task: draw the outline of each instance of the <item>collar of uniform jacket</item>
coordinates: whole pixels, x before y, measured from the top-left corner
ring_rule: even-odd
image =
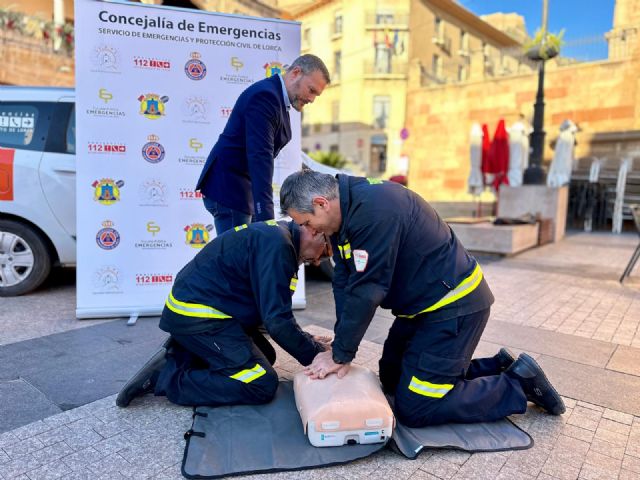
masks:
[[[338,180],[338,189],[341,213],[341,225],[338,234],[338,239],[344,240],[346,237],[346,232],[351,201],[350,196],[350,181],[351,177],[349,175],[341,174],[337,174],[336,176]]]
[[[292,221],[288,223],[288,227],[296,255],[296,258],[299,259],[300,257],[300,233],[299,226],[294,222]],[[287,224],[287,222],[280,222],[283,223]],[[285,226],[287,225],[282,225]]]
[[[278,75],[278,76],[280,80],[282,88],[284,102],[286,107],[287,111],[289,111],[291,107],[291,104],[286,87],[283,76],[279,74]]]

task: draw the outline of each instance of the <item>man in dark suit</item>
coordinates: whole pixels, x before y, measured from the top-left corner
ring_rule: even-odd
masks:
[[[235,104],[226,126],[208,157],[196,187],[203,194],[205,207],[213,216],[217,234],[252,221],[261,221],[275,218],[274,214],[272,182],[274,167],[274,159],[291,138],[289,111],[291,107],[300,112],[307,103],[312,103],[330,81],[328,70],[320,58],[307,54],[299,57],[290,65],[283,76],[278,74],[254,83],[241,94]]]

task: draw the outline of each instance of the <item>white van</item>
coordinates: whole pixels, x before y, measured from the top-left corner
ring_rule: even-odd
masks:
[[[53,265],[72,266],[76,263],[75,174],[75,129],[74,90],[58,88],[0,87],[0,296],[20,295],[36,288],[46,279]]]
[[[38,87],[0,87],[0,296],[14,296],[30,292],[39,286],[47,277],[53,266],[74,266],[76,262],[75,132],[75,93],[73,89]],[[317,163],[302,152],[302,162],[314,170],[335,174],[342,171]],[[328,276],[332,275],[331,262],[321,264],[321,270]]]

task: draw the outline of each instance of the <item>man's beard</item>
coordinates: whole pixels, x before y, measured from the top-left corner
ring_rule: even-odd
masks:
[[[291,104],[293,108],[297,111],[301,112],[305,104],[298,96],[293,96],[295,97],[291,100]]]

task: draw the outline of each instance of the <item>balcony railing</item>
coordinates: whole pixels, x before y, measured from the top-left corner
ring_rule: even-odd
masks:
[[[368,26],[377,26],[381,27],[390,26],[408,26],[409,22],[409,13],[405,12],[397,13],[398,12],[391,13],[367,12],[365,15],[365,24]]]
[[[56,25],[51,21],[47,21],[35,16],[31,16],[5,8],[0,8],[0,42],[6,45],[14,45],[24,49],[73,57],[75,36],[73,24],[67,23],[60,25]]]
[[[451,38],[443,35],[437,35],[439,36],[434,36],[432,39],[432,43],[438,46],[443,50],[448,53],[451,53],[452,47],[452,42]]]
[[[381,76],[390,75],[407,75],[408,71],[408,65],[406,61],[402,62],[393,60],[389,62],[375,62],[367,61],[364,65],[364,71],[365,75],[377,75]]]
[[[434,73],[424,70],[421,73],[421,86],[440,85],[448,83],[448,79],[443,76],[434,74]]]

